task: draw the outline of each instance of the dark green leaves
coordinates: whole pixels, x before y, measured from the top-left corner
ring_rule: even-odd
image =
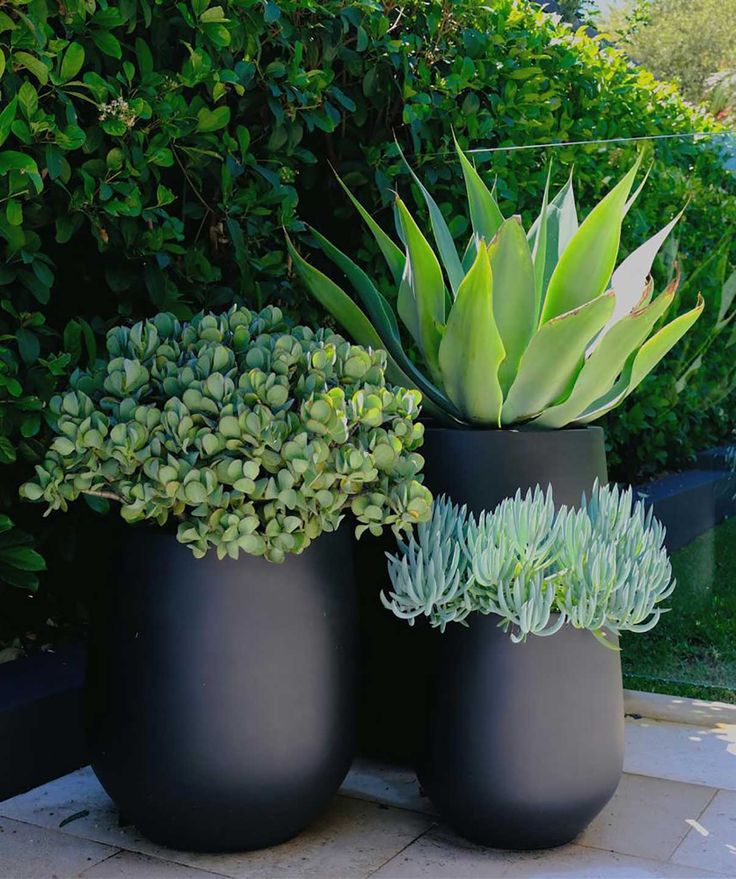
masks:
[[[72,42],[65,51],[60,69],[60,76],[63,82],[74,79],[82,68],[84,62],[85,56],[84,48],[78,43]]]
[[[221,129],[227,126],[230,120],[230,109],[227,107],[219,107],[213,110],[206,108],[201,108],[197,115],[197,130],[203,133],[213,132]]]

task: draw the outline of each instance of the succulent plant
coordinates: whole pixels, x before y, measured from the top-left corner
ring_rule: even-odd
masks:
[[[675,219],[616,267],[622,222],[637,193],[630,195],[641,159],[579,224],[571,178],[550,202],[547,183],[539,216],[527,233],[517,216],[504,219],[492,193],[458,146],[473,233],[461,257],[437,203],[412,171],[428,210],[436,249],[432,247],[402,199],[396,197],[396,228],[402,247],[386,234],[344,185],[346,192],[373,234],[394,281],[394,295],[384,296],[364,271],[316,230],[312,231],[320,247],[354,286],[362,308],[336,283],[305,260],[288,240],[295,267],[310,291],[358,343],[387,348],[391,379],[422,390],[427,411],[446,422],[501,427],[524,423],[543,429],[593,422],[627,397],[699,317],[704,304],[701,296],[693,309],[661,325],[676,292],[677,278],[655,299],[650,272],[655,255],[679,217]],[[397,313],[421,361],[421,368],[405,353]]]
[[[237,558],[240,550],[279,563],[289,553],[299,553],[324,531],[335,531],[348,509],[357,517],[357,532],[380,534],[387,525],[399,534],[430,515],[431,496],[420,480],[423,427],[417,420],[421,397],[419,392],[385,385],[386,353],[363,349],[328,330],[286,329],[280,310],[269,306],[258,314],[235,306],[223,315],[201,314],[184,324],[165,312],[133,326],[112,328],[107,337],[107,361],[90,372],[74,372],[67,392],[50,400],[50,412],[57,435],[34,479],[20,488],[24,499],[47,502],[49,510],[63,510],[80,495],[96,495],[119,502],[125,521],[178,522],[178,538],[200,558],[213,546],[219,556]]]
[[[618,487],[602,487],[596,483],[589,499],[583,496],[580,509],[555,508],[551,488],[545,493],[539,488],[503,501],[495,509],[476,518],[443,497],[434,502],[431,519],[419,525],[408,541],[399,543],[399,554],[387,556],[392,589],[388,596],[381,594],[383,605],[411,624],[421,616],[443,631],[449,622],[464,622],[470,613],[495,614],[514,642],[531,635],[550,636],[566,624],[591,631],[608,646],[607,634],[625,630],[643,632],[653,628],[664,611],[660,606],[675,587],[668,555],[664,547],[665,529],[639,499],[634,503],[631,489],[622,492]]]

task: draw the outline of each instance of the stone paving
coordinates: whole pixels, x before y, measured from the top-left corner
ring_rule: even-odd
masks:
[[[218,876],[233,879],[489,879],[528,877],[582,877],[589,879],[736,877],[736,705],[692,715],[693,723],[627,718],[626,775],[609,807],[575,843],[557,849],[525,854],[485,849],[464,841],[437,822],[429,802],[422,796],[411,771],[359,761],[354,766],[333,804],[316,824],[289,843],[264,851],[227,855],[195,854],[164,849],[142,838],[132,827],[120,827],[116,811],[88,767],[0,804],[0,879],[213,879]]]

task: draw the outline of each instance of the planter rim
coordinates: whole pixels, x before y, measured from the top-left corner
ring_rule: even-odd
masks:
[[[251,561],[260,561],[266,564],[278,567],[285,565],[292,559],[299,559],[308,553],[321,539],[344,531],[343,520],[335,531],[324,531],[317,537],[312,539],[309,545],[300,553],[287,552],[284,561],[280,563],[267,561],[264,556],[254,555],[241,550],[237,561],[226,555],[222,560],[217,557],[215,547],[211,546],[204,558],[196,558],[187,545],[177,540],[177,532],[169,527],[169,524],[162,526],[151,520],[145,520],[133,523],[126,522],[122,517],[111,514],[99,517],[101,521],[109,517],[113,521],[109,523],[120,532],[129,535],[145,535],[151,537],[166,538],[174,542],[183,549],[189,551],[193,562],[199,563],[215,561],[243,563]]]
[[[527,641],[538,638],[545,638],[553,640],[559,635],[568,632],[575,632],[586,633],[594,638],[593,630],[588,628],[574,626],[568,621],[562,625],[558,631],[551,635],[538,635],[531,633],[527,636]],[[489,624],[498,620],[502,619],[501,615],[493,612],[487,613],[483,613],[479,611],[471,611],[466,620],[469,624],[467,628],[471,626],[474,619],[479,618],[487,620]],[[522,646],[526,641],[512,642],[510,632],[506,631],[496,622],[493,628],[499,630],[501,635],[505,637],[515,646]],[[619,636],[615,633],[607,629],[608,636],[614,641],[618,642]],[[559,618],[561,612],[555,611],[550,613],[550,620]],[[441,638],[447,630],[446,628],[445,632],[440,633]],[[605,645],[601,645],[605,650]]]
[[[498,435],[517,434],[543,436],[569,434],[588,434],[592,432],[603,433],[603,428],[598,425],[588,425],[550,429],[544,429],[521,426],[521,427],[500,428],[465,425],[454,427],[439,424],[428,421],[422,421],[426,431],[436,432]]]

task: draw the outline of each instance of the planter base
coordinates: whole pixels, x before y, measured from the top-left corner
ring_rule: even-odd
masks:
[[[191,851],[241,851],[275,845],[296,835],[316,816],[336,792],[354,757],[355,727],[356,608],[350,530],[322,536],[300,556],[291,556],[281,565],[252,557],[218,560],[213,552],[199,561],[172,536],[129,528],[115,553],[105,600],[96,610],[88,681],[91,766],[125,818],[156,843]]]
[[[465,837],[484,846],[524,850],[559,846],[575,838],[603,808],[617,788],[623,768],[624,714],[619,653],[601,645],[591,633],[566,626],[550,637],[531,637],[517,645],[497,625],[497,617],[473,615],[467,628],[452,624],[442,636],[431,700],[428,745],[420,764],[419,780],[444,820]]]

